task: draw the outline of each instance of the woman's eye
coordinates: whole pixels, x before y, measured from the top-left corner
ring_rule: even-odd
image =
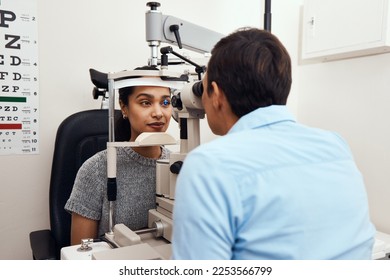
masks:
[[[167,99],[166,99],[162,102],[162,106],[169,106],[171,103],[171,101]]]
[[[150,101],[144,100],[139,103],[144,106],[149,106],[151,104]]]

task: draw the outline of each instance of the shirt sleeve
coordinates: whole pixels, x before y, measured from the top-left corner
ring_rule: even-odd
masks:
[[[226,168],[215,160],[206,154],[197,152],[189,154],[185,160],[177,180],[176,189],[173,222],[172,259],[231,259],[235,238],[235,233],[237,229],[237,222],[241,213],[239,194],[236,185],[236,180],[228,172]]]

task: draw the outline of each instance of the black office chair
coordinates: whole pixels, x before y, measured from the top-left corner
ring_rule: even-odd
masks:
[[[108,139],[108,110],[104,109],[97,109],[78,112],[66,118],[60,125],[57,132],[54,151],[51,174],[49,199],[50,213],[50,229],[34,231],[30,233],[30,241],[33,257],[33,259],[39,260],[48,259],[60,259],[60,251],[62,247],[70,246],[71,215],[63,208],[70,195],[77,172],[84,161],[99,151],[105,149]],[[120,110],[115,110],[116,117],[120,114]]]

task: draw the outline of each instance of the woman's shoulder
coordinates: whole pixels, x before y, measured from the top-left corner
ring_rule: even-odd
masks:
[[[105,150],[101,150],[103,151],[98,152],[86,160],[85,161],[80,168],[80,170],[91,170],[89,169],[98,170],[106,167],[107,155],[107,151]]]

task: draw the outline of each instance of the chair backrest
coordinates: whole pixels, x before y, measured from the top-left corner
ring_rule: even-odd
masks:
[[[57,251],[59,252],[62,247],[70,245],[71,216],[64,208],[64,206],[70,196],[78,169],[87,159],[105,148],[108,140],[108,109],[97,109],[78,112],[66,118],[60,125],[57,131],[51,172],[50,191],[50,221],[52,234],[57,243]],[[116,115],[121,112],[117,110]]]

